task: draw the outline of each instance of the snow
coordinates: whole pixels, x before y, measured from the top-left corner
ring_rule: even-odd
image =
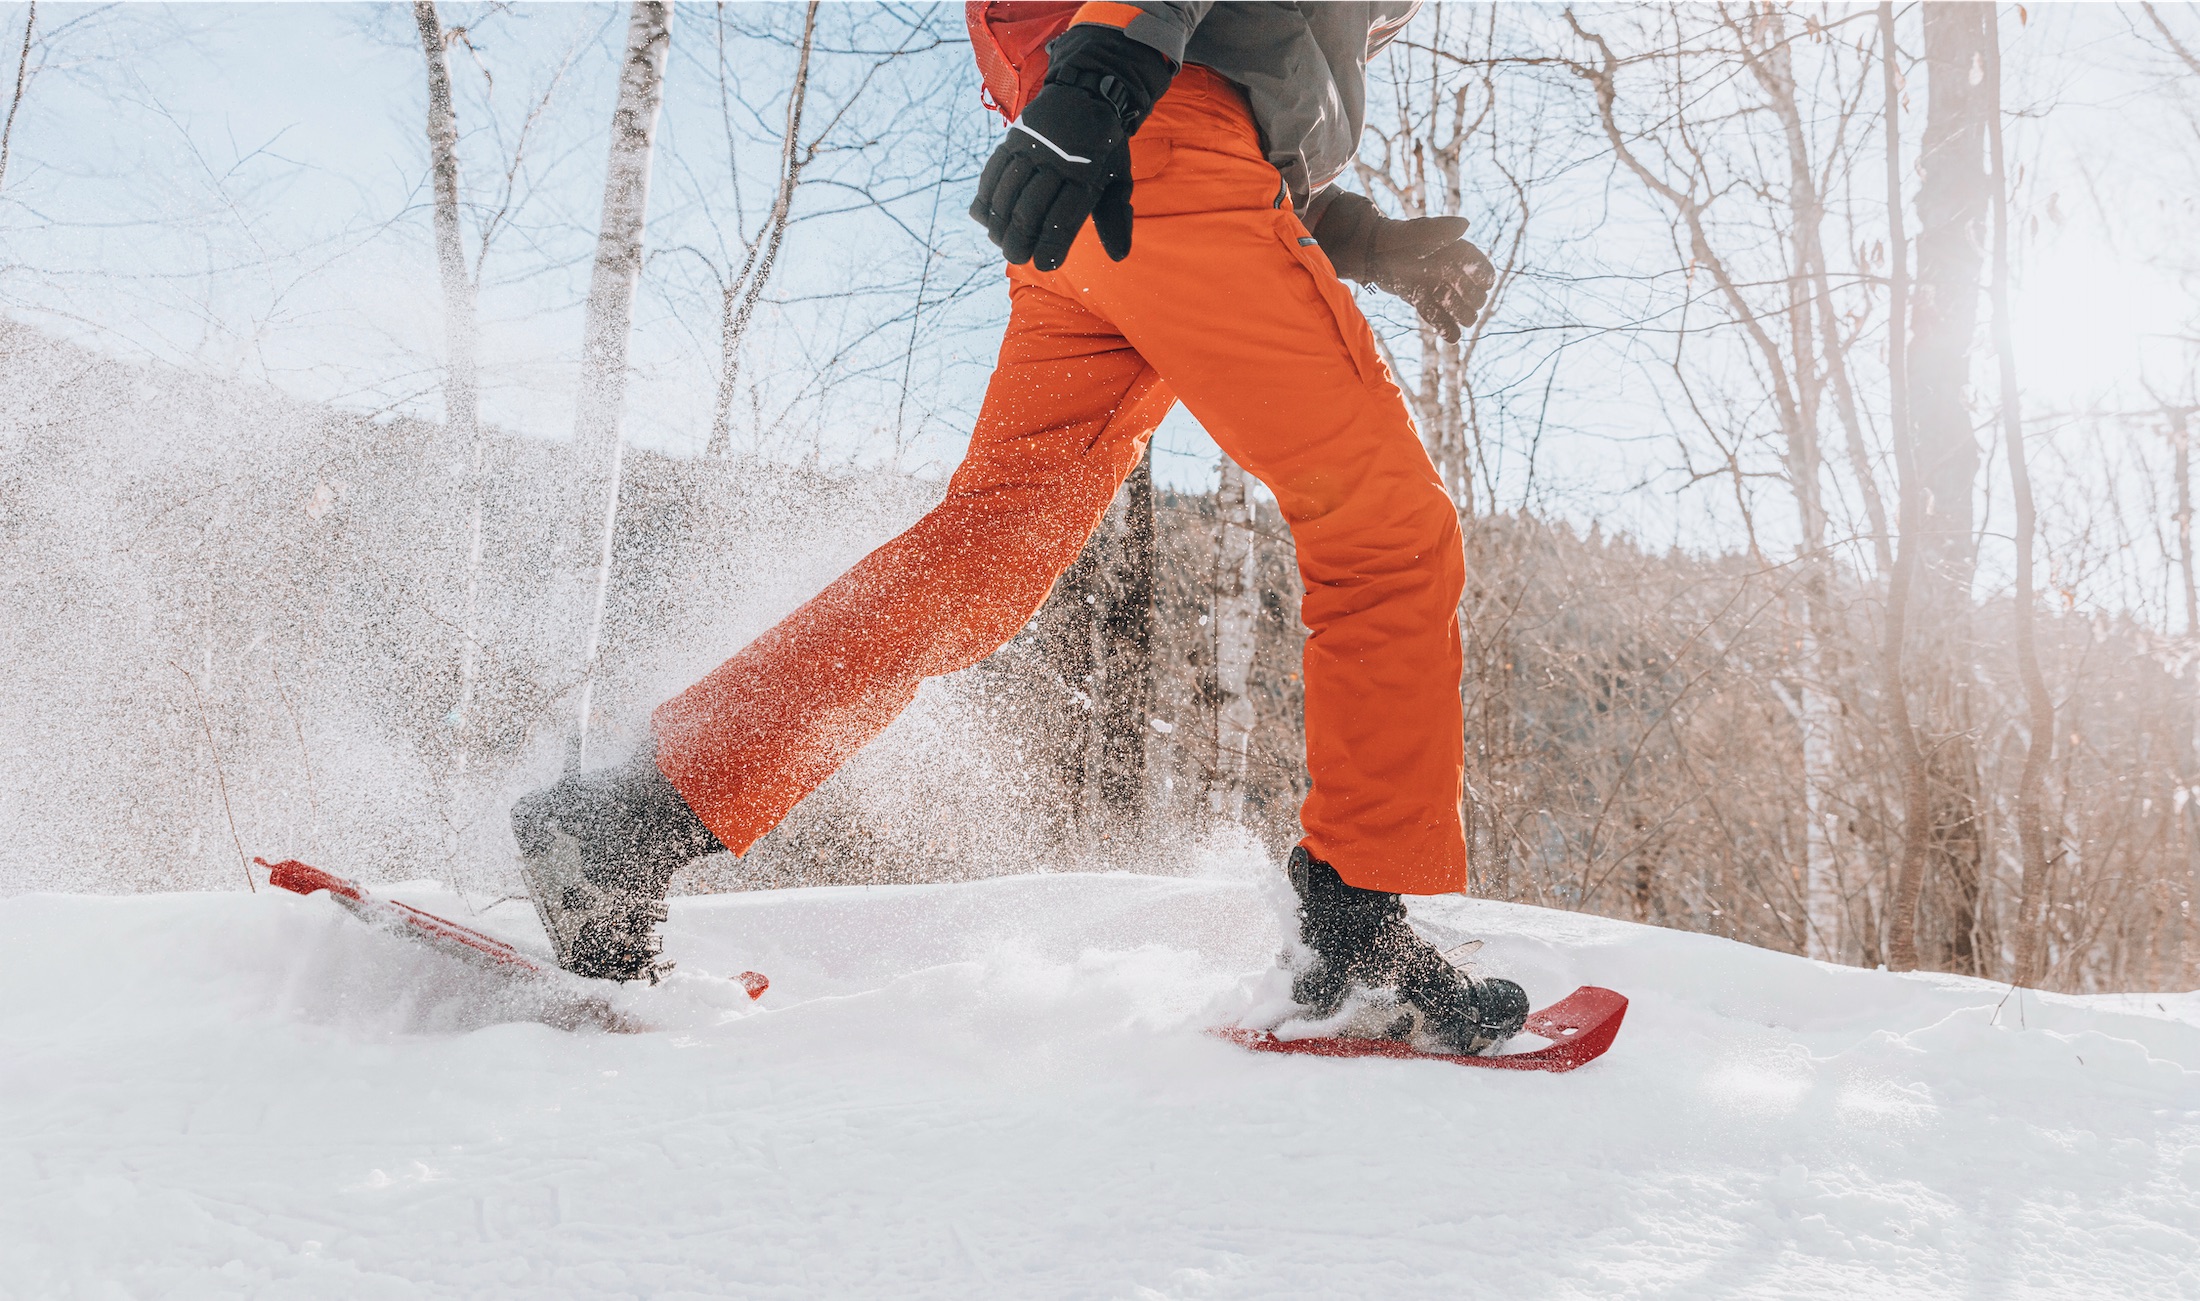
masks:
[[[929,886],[792,890],[676,899],[667,947],[683,968],[668,985],[619,995],[654,1031],[622,1036],[495,1021],[458,967],[345,916],[328,900],[279,894],[19,895],[0,904],[0,1297],[1124,1297],[2200,1297],[2200,995],[2063,998],[1957,978],[1841,969],[1707,937],[1463,898],[1415,901],[1416,922],[1436,938],[1488,936],[1480,960],[1547,1003],[1584,982],[1621,989],[1634,1003],[1614,1051],[1568,1076],[1250,1054],[1201,1032],[1272,997],[1280,935],[1272,886],[1239,878],[1053,874]],[[501,903],[475,920],[525,945],[541,941],[524,904]],[[465,919],[465,901],[418,882],[384,893]],[[768,972],[773,988],[753,1006],[726,978],[747,967]]]

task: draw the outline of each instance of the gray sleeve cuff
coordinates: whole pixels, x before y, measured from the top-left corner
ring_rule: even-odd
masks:
[[[1160,52],[1176,66],[1181,67],[1185,50],[1193,33],[1212,5],[1212,0],[1189,2],[1182,0],[1135,0],[1133,6],[1142,13],[1121,29],[1127,36]]]
[[[1310,231],[1316,230],[1319,226],[1324,213],[1332,201],[1344,192],[1340,186],[1333,184],[1324,187],[1307,200],[1300,215],[1301,222]]]

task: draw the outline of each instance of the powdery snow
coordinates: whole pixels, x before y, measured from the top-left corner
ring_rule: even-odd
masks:
[[[361,926],[326,900],[283,895],[21,896],[0,902],[0,1291],[8,1298],[1121,1297],[2200,1297],[2200,997],[2050,997],[1957,978],[1840,969],[1696,935],[1483,901],[1415,901],[1416,920],[1434,936],[1488,935],[1481,959],[1546,1003],[1584,982],[1621,989],[1634,1003],[1614,1051],[1570,1076],[1254,1055],[1200,1032],[1269,998],[1279,933],[1272,890],[1239,880],[1048,874],[942,886],[802,890],[676,900],[668,945],[683,971],[664,987],[621,994],[622,1006],[663,1029],[618,1036],[485,1021],[476,986],[443,958]],[[531,913],[507,902],[480,924],[539,948]],[[464,904],[430,885],[382,891],[463,918]],[[753,966],[773,988],[753,1007],[724,977]]]

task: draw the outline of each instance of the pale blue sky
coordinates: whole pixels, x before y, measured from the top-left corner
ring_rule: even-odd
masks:
[[[28,253],[9,285],[21,314],[115,348],[271,381],[306,397],[432,413],[442,318],[424,211],[421,58],[408,6],[321,5],[47,6],[40,7],[41,30],[76,21],[27,95],[6,197],[12,241]],[[871,214],[815,215],[864,201],[831,183],[810,187],[773,284],[773,297],[841,294],[886,280],[863,260],[891,260],[903,280],[922,276],[923,235],[937,247],[924,320],[883,331],[831,376],[838,429],[800,412],[772,436],[784,451],[890,456],[898,421],[911,467],[950,467],[982,385],[1006,302],[980,232],[965,216],[969,172],[997,124],[979,106],[965,45],[913,56],[909,78],[939,111],[904,153],[924,167],[882,168],[892,221]],[[506,152],[488,132],[487,70],[508,143],[559,65],[571,60],[535,131],[523,208],[486,260],[483,294],[485,410],[499,424],[560,437],[571,423],[570,387],[623,11],[604,5],[444,6],[445,23],[472,22],[474,50],[453,49],[469,185],[493,183]],[[710,221],[733,210],[716,72],[717,14],[709,6],[679,8],[648,232],[654,261],[638,306],[628,435],[640,444],[690,451],[707,431],[716,324],[703,263],[684,248],[723,249]],[[794,6],[742,6],[733,11],[729,62],[758,112],[738,109],[748,230],[761,212],[793,49],[757,38],[772,27],[791,39]],[[799,404],[795,372],[820,373],[881,312],[875,296],[854,313],[815,304],[760,316],[753,371],[781,377],[766,393]],[[1207,477],[1214,449],[1180,412],[1163,439],[1165,473],[1187,483]],[[898,88],[875,82],[843,141],[879,135]],[[819,63],[823,103],[855,62],[844,41]],[[958,6],[915,6],[941,34],[960,39]],[[826,41],[846,34],[849,9],[828,9]],[[19,34],[23,6],[0,11]],[[912,380],[907,404],[898,397],[904,364]]]
[[[0,286],[11,314],[115,349],[256,379],[353,407],[435,413],[442,323],[424,210],[421,57],[405,5],[45,6],[40,30],[65,29],[27,95],[0,204]],[[958,6],[829,6],[814,107],[841,102],[868,61],[849,48],[887,49],[922,14],[941,43],[898,60],[859,100],[837,141],[871,147],[828,154],[814,170],[747,362],[758,389],[738,433],[776,455],[856,456],[939,472],[956,459],[996,344],[1006,301],[991,251],[965,214],[972,173],[999,127],[978,103]],[[2009,32],[2013,146],[2026,164],[2020,216],[2031,220],[2020,298],[2027,389],[2039,404],[2070,406],[2179,376],[2174,334],[2192,317],[2191,289],[2155,263],[2192,175],[2152,161],[2150,142],[2179,107],[2137,76],[2117,11],[2041,8]],[[486,259],[483,308],[486,411],[498,423],[546,437],[565,436],[622,11],[609,5],[522,5],[502,10],[447,5],[444,21],[470,24],[475,51],[454,50],[468,179],[477,197],[492,189],[506,145],[556,68],[566,72],[535,130],[520,208]],[[715,306],[703,255],[720,259],[738,200],[752,229],[772,165],[796,5],[679,6],[651,215],[652,262],[638,306],[627,427],[636,443],[687,452],[704,438],[715,362]],[[1534,484],[1522,481],[1528,448],[1509,444],[1511,490],[1552,509],[1701,545],[1734,540],[1718,490],[1671,484],[1668,413],[1624,341],[1586,332],[1488,376],[1528,402],[1550,387]],[[1542,257],[1618,269],[1672,258],[1663,225],[1623,186],[1616,201],[1547,214]],[[1158,465],[1166,481],[1195,486],[1211,473],[1212,446],[1180,412],[1164,433]],[[733,79],[753,103],[730,114],[738,140],[729,154],[715,68],[722,14]],[[1380,329],[1410,344],[1400,304],[1363,293]],[[0,4],[0,32],[12,50],[26,10]],[[920,275],[926,306],[912,321]]]

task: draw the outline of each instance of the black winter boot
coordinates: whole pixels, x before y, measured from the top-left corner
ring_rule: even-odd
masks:
[[[653,746],[617,767],[571,775],[517,802],[511,814],[526,883],[560,966],[582,976],[623,981],[646,977],[653,983],[671,964],[658,961],[662,942],[655,928],[668,915],[664,901],[673,873],[692,859],[725,849],[657,768]]]
[[[1294,981],[1293,996],[1316,1016],[1334,1014],[1353,990],[1394,990],[1405,1010],[1382,1036],[1405,1039],[1419,1031],[1434,1051],[1456,1054],[1484,1054],[1495,1050],[1521,1029],[1530,1007],[1521,986],[1503,978],[1470,979],[1409,927],[1399,895],[1353,887],[1303,847],[1293,849],[1288,872],[1300,902],[1301,936],[1316,958]]]

